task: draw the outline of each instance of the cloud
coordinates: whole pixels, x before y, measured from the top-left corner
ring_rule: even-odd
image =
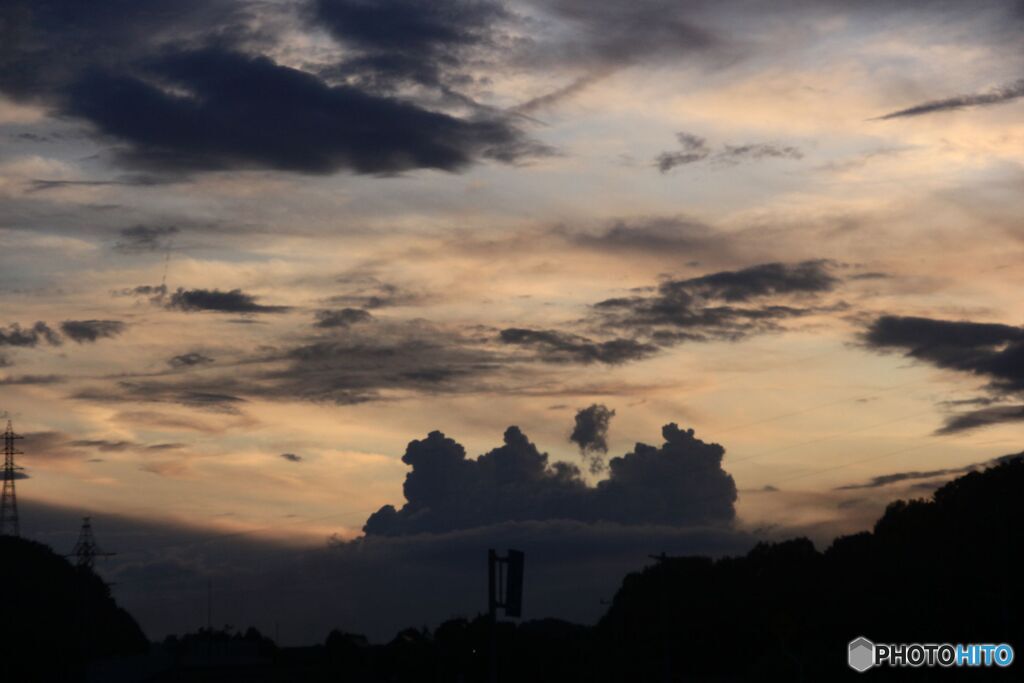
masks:
[[[758,160],[767,158],[802,159],[804,155],[798,147],[762,143],[739,145],[725,145],[716,157],[720,160],[735,163],[745,159],[751,159]]]
[[[283,453],[279,455],[282,459],[295,463],[300,462],[304,459],[302,457],[296,454],[292,453]]]
[[[42,321],[38,321],[31,328],[23,328],[17,323],[10,324],[6,329],[0,328],[0,346],[29,347],[34,347],[43,342],[53,345],[60,345],[62,341],[59,334]]]
[[[575,424],[569,440],[579,446],[580,452],[584,457],[592,474],[596,474],[605,470],[606,465],[602,456],[608,452],[607,437],[611,419],[615,415],[615,411],[601,404],[593,404],[588,407],[578,411],[574,420]]]
[[[314,326],[321,328],[347,327],[351,325],[372,320],[373,316],[366,310],[351,308],[345,308],[340,310],[325,310],[317,311],[316,315],[317,321]]]
[[[1024,393],[1024,328],[1001,324],[954,321],[915,317],[885,315],[873,321],[863,335],[863,341],[870,348],[877,350],[903,350],[906,356],[943,368],[973,374],[989,380],[988,389],[996,395],[1004,396]],[[1024,420],[1024,406],[992,406],[952,416],[936,433],[949,434],[995,424]]]
[[[550,231],[555,235],[565,239],[573,244],[591,249],[620,254],[623,250],[662,255],[678,255],[691,259],[706,256],[717,259],[730,255],[734,248],[733,241],[723,233],[708,225],[683,216],[673,217],[650,217],[631,220],[617,220],[608,227],[596,232],[572,231],[560,227]]]
[[[689,5],[660,0],[641,2],[566,0],[544,0],[534,3],[544,15],[553,17],[568,30],[560,41],[530,45],[545,60],[560,64],[579,64],[589,67],[623,67],[684,57],[718,56],[733,56],[735,51],[723,36],[698,24]]]
[[[967,372],[988,378],[994,391],[1013,392],[1024,390],[1024,328],[1000,324],[942,320],[928,318],[885,315],[873,321],[862,338],[868,347],[879,350],[901,349],[910,357],[934,364],[939,367]]]
[[[428,2],[413,0],[393,0],[383,3],[360,0],[317,0],[314,4],[315,19],[347,47],[346,57],[339,66],[340,72],[381,87],[403,80],[434,86],[450,86],[465,77],[464,61],[480,55],[481,48],[494,47],[499,39],[498,25],[512,19],[512,14],[502,3],[488,0],[435,0]]]
[[[176,226],[157,226],[137,225],[128,228],[124,228],[119,231],[120,238],[114,246],[115,250],[124,253],[132,253],[158,251],[162,251],[169,248],[173,239],[180,231]]]
[[[178,382],[136,381],[121,380],[112,386],[97,388],[85,388],[73,394],[72,398],[89,401],[118,403],[123,402],[136,404],[141,402],[164,403],[172,403],[209,412],[231,415],[240,414],[239,406],[247,399],[227,392],[233,388],[235,384],[231,378],[207,379],[190,384]]]
[[[168,360],[168,364],[174,368],[180,368],[191,367],[213,363],[214,359],[199,352],[189,352],[184,354],[178,355],[173,357]]]
[[[329,297],[328,302],[332,304],[365,309],[374,309],[399,306],[418,305],[428,300],[429,296],[419,289],[413,290],[388,282],[384,282],[373,276],[357,273],[340,277],[336,280],[341,284],[351,286],[350,292]]]
[[[127,328],[124,322],[113,320],[67,320],[62,322],[60,327],[63,334],[78,343],[94,342],[102,338],[109,338],[117,336]]]
[[[631,339],[618,338],[607,341],[594,341],[585,337],[569,333],[551,330],[538,330],[519,328],[508,328],[500,331],[499,338],[502,343],[532,348],[540,360],[550,363],[573,363],[590,364],[595,362],[613,365],[642,359],[650,356],[658,351],[658,347]]]
[[[1014,405],[1010,406],[1000,406],[985,408],[958,414],[948,418],[943,426],[935,432],[939,435],[947,435],[989,426],[1024,421],[1024,405]]]
[[[238,289],[227,291],[200,289],[186,290],[181,287],[171,295],[166,307],[186,311],[209,311],[246,314],[267,313],[282,313],[288,311],[291,307],[281,306],[270,306],[257,303],[255,297]]]
[[[381,399],[393,391],[412,391],[428,393],[457,393],[480,389],[479,381],[482,376],[494,374],[504,365],[503,359],[452,332],[423,325],[399,325],[395,327],[381,327],[366,335],[347,334],[343,337],[322,339],[285,350],[273,360],[283,366],[264,369],[251,378],[251,385],[243,389],[265,397],[297,398],[307,400],[351,404]]]
[[[344,85],[330,86],[312,74],[279,65],[264,57],[251,57],[215,48],[157,58],[149,65],[148,74],[188,93],[178,96],[133,76],[110,72],[89,74],[70,87],[67,113],[90,121],[102,132],[124,140],[130,145],[121,151],[122,161],[145,168],[174,171],[264,168],[324,175],[343,169],[362,174],[392,174],[423,167],[456,172],[482,157],[509,162],[542,152],[507,122],[496,118],[463,119]]]
[[[888,120],[956,110],[972,107],[987,106],[1005,103],[1024,97],[1024,78],[1009,85],[997,88],[985,93],[961,95],[948,98],[930,101],[880,116],[876,120]]]
[[[679,166],[687,165],[709,160],[722,164],[733,165],[745,160],[760,160],[768,158],[789,159],[797,160],[803,158],[803,152],[795,146],[766,143],[753,143],[737,145],[726,144],[716,151],[709,146],[703,137],[680,131],[676,136],[681,149],[662,152],[654,159],[654,165],[664,174]]]
[[[711,153],[704,138],[680,131],[676,136],[682,149],[677,151],[663,152],[656,157],[655,164],[662,173],[666,173],[675,167],[698,162],[707,158]]]
[[[58,375],[11,375],[4,377],[0,377],[0,386],[29,385],[43,385],[63,383],[68,379],[64,376]]]
[[[684,341],[705,341],[709,339],[738,339],[753,333],[777,329],[780,320],[841,308],[841,303],[830,307],[802,307],[778,303],[738,306],[770,297],[799,298],[813,297],[833,291],[840,281],[830,273],[833,263],[823,260],[812,260],[794,264],[776,263],[762,264],[735,271],[721,271],[698,277],[660,282],[654,295],[640,295],[603,300],[594,305],[594,311],[604,328],[629,329],[648,334],[656,343],[668,345]]]
[[[951,478],[951,476],[995,466],[999,464],[1024,457],[1024,452],[997,457],[983,462],[970,464],[962,467],[938,469],[927,471],[913,471],[893,473],[877,476],[864,483],[842,485],[835,490],[854,490],[879,488],[893,484],[908,481],[914,481],[932,479],[939,477]]]
[[[609,71],[602,70],[578,77],[568,84],[549,92],[530,99],[514,107],[512,111],[522,114],[531,114],[551,107],[573,97],[595,83],[609,76]]]
[[[399,7],[352,2],[319,2],[315,18],[362,52],[352,63],[357,79],[338,79],[274,62],[267,53],[296,27],[295,6],[215,0],[210,2],[157,0],[144,7],[124,2],[111,3],[85,16],[75,3],[64,0],[43,0],[38,3],[7,3],[2,19],[6,28],[0,90],[18,99],[42,103],[65,116],[87,122],[95,133],[115,143],[111,150],[122,165],[166,176],[220,170],[268,169],[322,175],[343,170],[364,174],[392,174],[423,168],[457,171],[486,158],[508,163],[551,151],[528,137],[508,117],[476,106],[458,116],[431,108],[396,93],[379,93],[373,79],[358,76],[383,71],[390,62],[397,71],[451,69],[456,50],[444,48],[463,35],[452,29],[471,12],[450,13],[432,3],[401,2]],[[478,11],[478,26],[489,27],[489,13]]]
[[[602,521],[624,524],[685,526],[732,523],[737,492],[732,477],[720,469],[724,448],[698,440],[692,430],[681,430],[673,423],[661,430],[665,442],[660,448],[638,443],[632,452],[609,461],[609,476],[594,487],[586,486],[577,467],[563,462],[549,463],[548,455],[539,451],[516,426],[506,429],[503,445],[471,461],[461,445],[437,431],[409,444],[402,461],[411,466],[403,488],[407,502],[399,509],[387,504],[368,518],[364,530],[368,537],[447,532],[507,522],[546,520]]]

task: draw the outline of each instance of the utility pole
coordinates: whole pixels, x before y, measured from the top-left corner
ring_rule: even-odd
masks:
[[[91,525],[91,518],[88,516],[84,516],[78,540],[71,552],[67,557],[72,557],[76,558],[76,566],[79,568],[93,570],[96,557],[106,557],[115,555],[115,553],[105,552],[100,549],[94,538]]]
[[[15,440],[24,438],[13,433],[12,422],[8,420],[3,436],[4,446],[4,462],[2,496],[0,496],[0,535],[20,536],[20,531],[15,483],[16,477],[16,472],[23,469],[15,465],[15,455],[23,453],[15,448]]]

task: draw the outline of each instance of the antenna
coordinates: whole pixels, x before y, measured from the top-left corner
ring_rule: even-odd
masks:
[[[4,446],[4,462],[2,496],[0,496],[0,535],[20,536],[20,531],[15,482],[16,478],[16,472],[22,469],[15,464],[15,455],[23,453],[15,448],[14,441],[23,438],[13,432],[12,423],[8,419],[6,429],[3,434]]]
[[[84,516],[79,537],[77,542],[70,554],[66,557],[76,557],[76,566],[79,568],[93,569],[96,557],[106,557],[115,555],[115,553],[105,552],[100,549],[93,536],[90,517]]]

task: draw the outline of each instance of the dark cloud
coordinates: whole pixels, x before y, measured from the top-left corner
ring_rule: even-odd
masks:
[[[245,398],[225,392],[235,387],[235,383],[229,377],[191,384],[177,383],[165,383],[153,381],[119,381],[115,385],[101,388],[87,388],[79,391],[72,395],[74,399],[102,402],[125,403],[172,403],[209,412],[236,415],[240,412],[239,405],[245,402]]]
[[[746,160],[759,160],[770,158],[792,159],[797,160],[803,158],[803,153],[798,147],[765,143],[754,143],[738,145],[725,144],[716,151],[710,147],[703,137],[680,131],[676,136],[681,149],[662,152],[655,158],[654,163],[661,173],[666,173],[676,167],[709,160],[722,164],[736,164]]]
[[[1006,392],[1024,391],[1024,328],[1000,324],[942,320],[917,317],[906,317],[886,315],[873,321],[864,335],[864,341],[871,348],[882,350],[901,349],[907,356],[933,364],[939,367],[967,372],[988,378],[993,389]]]
[[[338,67],[341,73],[379,87],[392,85],[394,81],[406,80],[433,86],[451,86],[469,77],[464,72],[464,62],[480,54],[482,48],[495,47],[500,39],[498,25],[512,19],[512,15],[502,2],[487,0],[434,0],[430,2],[415,0],[390,0],[386,2],[372,2],[365,0],[317,0],[314,5],[315,18],[352,52]]]
[[[500,331],[499,338],[502,343],[532,348],[540,360],[551,363],[579,363],[583,364],[600,363],[613,365],[642,359],[650,356],[658,351],[658,346],[629,339],[619,338],[606,341],[594,341],[585,337],[565,332],[550,330],[538,330],[519,328],[508,328]]]
[[[204,373],[179,373],[172,379],[121,379],[114,383],[78,391],[75,398],[114,402],[170,402],[220,412],[238,412],[238,404],[245,398],[296,400],[353,404],[377,400],[395,400],[405,391],[430,394],[475,392],[487,389],[486,380],[510,369],[515,359],[497,352],[479,338],[419,321],[397,323],[381,321],[368,330],[361,326],[325,329],[323,334],[280,348],[265,347],[227,363],[212,366]],[[185,353],[187,360],[198,360]]]
[[[655,160],[655,164],[663,174],[678,166],[699,162],[707,158],[712,153],[704,138],[680,131],[676,136],[682,150],[661,152]]]
[[[947,435],[984,427],[1017,422],[1024,422],[1024,405],[990,407],[962,413],[949,417],[941,428],[935,432],[940,435]]]
[[[264,57],[252,57],[213,48],[158,58],[149,63],[148,75],[188,92],[187,96],[174,95],[133,76],[108,72],[92,73],[70,86],[67,113],[89,120],[102,132],[126,141],[130,145],[121,151],[121,159],[140,166],[173,171],[263,168],[323,174],[345,169],[358,173],[389,174],[419,168],[432,168],[456,172],[482,156],[509,162],[541,152],[511,125],[499,119],[461,119],[395,99],[377,96],[346,85],[330,86],[312,74],[278,65]]]
[[[138,445],[133,442],[121,440],[122,441],[98,440],[86,440],[81,439],[68,442],[71,446],[91,448],[104,452],[119,452],[131,449]]]
[[[973,374],[989,380],[988,389],[998,396],[1018,395],[1024,392],[1024,328],[1000,324],[942,320],[917,317],[905,317],[886,315],[872,322],[862,337],[868,348],[879,350],[901,350],[909,357],[932,364],[938,367]],[[951,416],[937,434],[949,434],[990,425],[1024,420],[1024,406],[991,406]]]
[[[280,457],[287,461],[295,463],[300,462],[304,459],[300,456],[291,452],[285,453],[280,454]]]
[[[745,159],[751,159],[758,160],[768,158],[779,158],[799,160],[803,158],[803,152],[798,148],[793,146],[779,145],[764,143],[754,143],[756,144],[733,145],[725,145],[716,157],[723,161],[735,163]]]
[[[575,79],[567,85],[526,101],[513,108],[516,113],[529,114],[552,107],[557,104],[574,96],[607,76],[609,72],[605,69],[594,73],[586,74]]]
[[[317,311],[316,316],[317,321],[314,326],[321,328],[347,327],[351,325],[372,320],[372,316],[368,311],[361,309],[349,308],[345,308],[340,310],[325,310]]]
[[[347,170],[357,173],[391,174],[424,167],[455,172],[485,157],[508,163],[550,151],[527,138],[508,117],[476,107],[462,117],[427,108],[411,100],[377,92],[365,78],[329,83],[321,75],[277,64],[263,53],[281,37],[293,7],[225,0],[173,2],[158,0],[145,6],[118,0],[87,13],[69,0],[43,0],[32,3],[8,2],[3,11],[4,50],[0,58],[0,89],[14,97],[42,102],[67,116],[88,122],[96,132],[117,143],[112,150],[122,163],[144,171],[172,174],[217,170],[270,169],[316,174]],[[363,62],[418,64],[421,70],[448,68],[440,59],[422,59],[436,44],[440,57],[454,52],[445,48],[460,40],[457,19],[488,26],[488,12],[480,10],[480,20],[469,20],[470,10],[454,14],[434,9],[434,3],[400,3],[404,8],[352,2],[322,2],[317,17],[351,45],[363,46]],[[392,18],[383,24],[376,21],[382,14]]]
[[[493,353],[451,333],[427,327],[394,329],[382,328],[368,336],[347,335],[341,339],[325,339],[286,350],[275,359],[285,365],[278,368],[264,370],[254,376],[248,389],[257,395],[351,404],[381,399],[393,391],[413,391],[429,393],[457,393],[479,389],[481,377],[495,373],[503,366],[503,360]]]
[[[23,385],[39,385],[56,384],[65,382],[67,378],[60,375],[10,375],[12,376],[0,377],[0,385],[4,386]]]
[[[78,343],[94,342],[102,338],[111,338],[119,335],[127,328],[124,322],[112,320],[67,320],[62,322],[60,328],[64,335]]]
[[[738,339],[753,333],[777,329],[780,320],[836,309],[840,304],[829,307],[804,307],[774,303],[739,306],[771,297],[796,298],[812,297],[831,292],[840,280],[831,274],[832,262],[814,259],[794,264],[768,263],[734,271],[721,271],[700,277],[660,282],[655,294],[608,299],[595,304],[594,311],[603,326],[646,332],[656,343],[669,345],[683,341],[703,341],[709,339]]]
[[[962,467],[937,469],[926,471],[913,471],[893,473],[877,476],[864,483],[852,484],[837,487],[836,490],[854,490],[879,488],[893,484],[905,482],[939,478],[949,479],[953,476],[994,466],[1024,457],[1024,452],[999,457],[983,462],[970,464]]]
[[[158,303],[163,300],[167,293],[167,286],[162,284],[160,285],[143,285],[111,291],[112,296],[126,296],[149,297],[154,303]]]
[[[179,368],[191,367],[213,363],[214,359],[199,352],[194,351],[175,356],[168,360],[168,364],[172,367]]]
[[[594,232],[571,231],[564,228],[555,228],[552,233],[577,245],[597,250],[620,253],[624,250],[661,255],[679,255],[690,259],[706,255],[718,258],[729,255],[734,248],[731,240],[721,232],[706,224],[684,217],[651,217],[627,221],[617,220],[604,230]]]
[[[259,304],[254,296],[243,292],[239,289],[227,291],[200,289],[187,290],[179,288],[170,297],[166,307],[186,311],[209,311],[246,314],[267,313],[282,313],[288,311],[291,307],[265,305]]]
[[[653,62],[684,57],[731,57],[736,53],[723,36],[703,26],[693,17],[689,3],[677,3],[670,0],[650,0],[642,2],[567,0],[539,0],[533,3],[546,15],[554,17],[571,30],[570,38],[551,44],[535,44],[530,46],[543,58],[561,64],[579,64],[589,67],[627,67],[643,62]]]
[[[594,487],[586,486],[577,467],[563,462],[549,463],[548,455],[539,451],[516,426],[506,429],[503,445],[474,460],[467,459],[463,447],[440,432],[432,432],[426,439],[410,443],[402,460],[412,467],[403,487],[407,502],[398,510],[388,504],[369,517],[363,530],[371,537],[444,532],[504,523],[537,520],[566,520],[644,525],[689,526],[707,524],[729,524],[733,520],[736,489],[732,477],[720,469],[724,448],[698,440],[691,429],[685,431],[672,424],[663,427],[664,444],[659,448],[638,443],[634,451],[609,461],[609,477]]]
[[[880,116],[877,120],[888,120],[956,110],[972,107],[987,106],[1009,102],[1024,97],[1024,78],[1009,85],[997,88],[985,93],[962,95],[930,101]]]
[[[422,291],[409,289],[392,283],[384,282],[373,276],[355,274],[337,278],[338,282],[351,288],[348,292],[330,297],[327,301],[331,304],[366,309],[375,309],[398,306],[420,305],[430,297]]]
[[[578,411],[574,420],[574,429],[569,437],[570,441],[578,445],[581,454],[586,459],[590,473],[595,474],[605,471],[606,465],[602,456],[608,452],[607,436],[611,420],[615,415],[615,411],[601,404],[594,404]]]
[[[125,253],[156,251],[168,249],[174,236],[180,232],[179,228],[172,226],[157,226],[138,225],[119,230],[120,238],[114,246],[115,250]]]
[[[33,347],[45,342],[51,345],[60,345],[62,341],[59,334],[42,321],[38,321],[32,327],[23,328],[17,323],[10,324],[6,329],[0,328],[0,346]]]

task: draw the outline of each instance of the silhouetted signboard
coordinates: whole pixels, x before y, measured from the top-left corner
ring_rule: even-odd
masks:
[[[501,557],[492,549],[488,551],[489,568],[489,611],[492,617],[496,616],[498,608],[503,608],[506,616],[513,617],[520,617],[522,612],[524,552],[516,550],[508,550],[506,556]]]
[[[509,550],[506,557],[506,566],[507,570],[505,586],[505,612],[508,617],[521,617],[522,607],[524,552],[515,550]]]

